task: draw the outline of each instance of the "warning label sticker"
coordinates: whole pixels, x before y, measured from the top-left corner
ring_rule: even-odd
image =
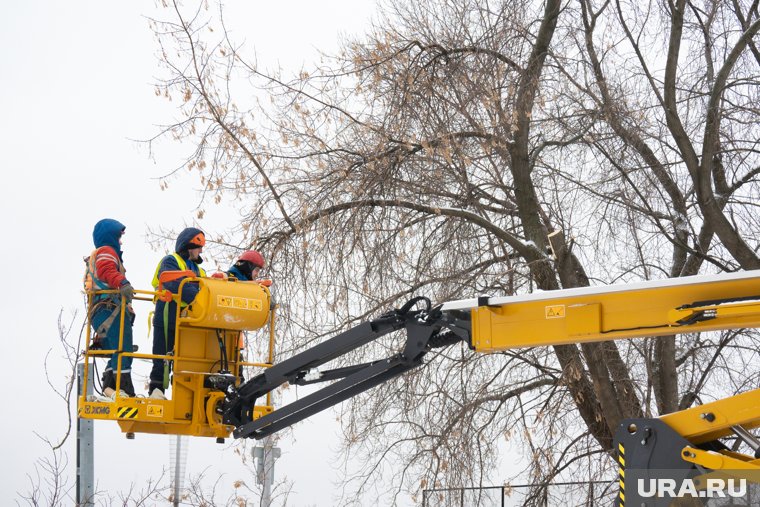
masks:
[[[545,315],[547,319],[558,318],[565,318],[565,305],[555,305],[553,306],[545,306]]]
[[[258,299],[252,299],[232,296],[218,295],[217,298],[217,306],[227,308],[231,308],[243,310],[260,311],[263,306],[262,301]]]
[[[163,406],[159,405],[148,405],[147,408],[147,416],[156,417],[163,417]]]

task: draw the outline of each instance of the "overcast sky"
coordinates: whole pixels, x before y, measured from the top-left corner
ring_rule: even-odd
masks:
[[[91,230],[97,219],[113,217],[127,225],[124,248],[128,276],[136,287],[146,289],[161,252],[152,251],[146,241],[146,230],[160,226],[179,228],[191,222],[198,199],[194,181],[173,183],[167,191],[160,191],[156,178],[174,167],[183,151],[181,146],[163,145],[150,161],[145,148],[130,139],[144,139],[156,133],[154,125],[169,121],[174,115],[171,104],[155,97],[153,84],[158,73],[155,43],[144,15],[155,15],[153,2],[52,1],[31,0],[6,4],[0,20],[0,151],[3,181],[0,198],[4,240],[0,255],[5,274],[1,300],[4,355],[2,378],[6,394],[1,422],[4,458],[0,466],[0,503],[7,505],[29,490],[27,474],[34,476],[34,461],[46,452],[35,432],[56,441],[64,435],[66,421],[65,408],[46,383],[43,363],[48,353],[50,379],[62,385],[65,368],[58,342],[57,321],[60,310],[67,323],[75,311],[82,315],[81,279],[84,265],[81,259],[92,250]],[[234,13],[238,26],[251,28],[243,36],[255,48],[260,62],[294,69],[317,55],[315,49],[334,50],[338,35],[360,32],[375,10],[375,0],[347,0],[320,2],[286,0],[279,2],[247,2]],[[281,445],[284,455],[277,465],[277,477],[287,476],[294,484],[291,505],[332,505],[333,490],[330,449],[337,444],[338,424],[329,413],[303,424]],[[147,477],[158,477],[169,458],[168,437],[138,435],[135,441],[126,441],[114,423],[100,422],[96,424],[96,473],[99,489],[117,492],[133,481],[139,490]],[[191,476],[204,472],[213,479],[225,473],[217,488],[228,489],[236,479],[251,480],[239,467],[240,459],[229,446],[219,446],[210,439],[195,439],[190,443],[188,471]],[[139,307],[134,339],[145,351],[150,348],[147,323],[148,306]],[[209,209],[201,226],[209,231],[229,219],[222,210]],[[73,486],[75,469],[74,438],[67,443],[68,459],[67,477]]]

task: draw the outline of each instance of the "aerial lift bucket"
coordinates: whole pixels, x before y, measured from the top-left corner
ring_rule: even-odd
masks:
[[[239,383],[241,366],[271,367],[273,339],[271,296],[266,283],[206,278],[188,278],[181,282],[179,294],[185,283],[198,283],[200,292],[188,308],[177,309],[174,352],[170,355],[164,356],[123,351],[118,362],[117,385],[121,374],[121,358],[130,356],[136,359],[161,359],[171,361],[173,365],[170,400],[162,400],[145,397],[123,397],[117,395],[114,401],[103,401],[87,397],[81,392],[78,402],[79,417],[91,419],[117,420],[122,431],[130,435],[137,433],[170,434],[226,438],[234,428],[222,423],[216,407],[225,396],[224,385]],[[270,351],[267,363],[245,363],[240,360],[240,338],[242,332],[260,329],[270,323]],[[92,350],[89,346],[90,325],[88,326],[85,377],[90,374],[91,359],[97,357],[110,357],[115,350]],[[135,300],[150,301],[167,294],[160,287],[158,292],[148,291],[136,291]],[[268,403],[255,408],[256,418],[269,413],[273,408]],[[123,349],[123,322],[120,322],[119,350]]]

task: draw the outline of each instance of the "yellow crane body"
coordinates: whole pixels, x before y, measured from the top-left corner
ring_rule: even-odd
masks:
[[[242,282],[211,278],[203,278],[200,284],[200,289],[188,311],[181,321],[185,327],[207,329],[222,329],[235,331],[256,330],[265,326],[268,320],[271,296],[267,287],[254,282]]]

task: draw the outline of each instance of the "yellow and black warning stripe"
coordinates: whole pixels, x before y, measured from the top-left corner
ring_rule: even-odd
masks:
[[[619,485],[620,489],[619,493],[618,504],[619,507],[624,507],[625,501],[625,455],[623,443],[619,443],[618,450],[619,458],[618,456],[619,466]]]
[[[124,419],[135,419],[138,413],[138,408],[125,406],[117,408],[117,418]]]

